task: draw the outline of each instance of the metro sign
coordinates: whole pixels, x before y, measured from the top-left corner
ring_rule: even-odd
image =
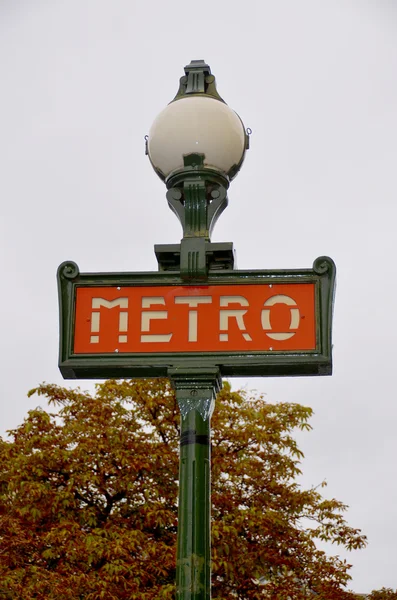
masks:
[[[275,284],[187,286],[79,287],[76,291],[74,345],[74,354],[106,353],[207,352],[231,352],[312,350],[316,349],[315,312],[315,283],[298,284]]]
[[[278,375],[331,374],[331,332],[332,302],[335,270],[331,259],[317,259],[312,270],[290,271],[237,271],[211,272],[205,285],[183,283],[176,272],[113,274],[81,274],[74,263],[62,263],[58,273],[61,319],[60,369],[65,378],[145,377],[166,376],[169,369],[182,364],[194,367],[219,366],[223,375]]]

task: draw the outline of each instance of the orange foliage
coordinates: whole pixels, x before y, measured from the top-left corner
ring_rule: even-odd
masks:
[[[109,381],[97,386],[96,396],[45,384],[30,392],[45,396],[58,412],[51,413],[38,408],[29,412],[23,424],[11,432],[11,441],[0,440],[0,596],[8,600],[58,599],[67,600],[170,600],[175,597],[175,556],[177,521],[179,410],[168,380]],[[307,428],[311,410],[296,404],[267,404],[262,397],[251,396],[245,392],[232,392],[227,382],[218,397],[212,421],[212,559],[212,600],[305,599],[309,590],[315,591],[319,600],[340,600],[356,598],[344,590],[349,578],[349,564],[316,549],[316,540],[329,540],[350,549],[365,546],[365,540],[360,531],[348,526],[343,516],[346,506],[336,500],[325,500],[316,489],[303,490],[296,482],[302,455],[292,435],[294,428]]]
[[[397,589],[395,592],[393,589],[387,588],[383,588],[380,590],[374,590],[367,598],[367,600],[397,600]]]

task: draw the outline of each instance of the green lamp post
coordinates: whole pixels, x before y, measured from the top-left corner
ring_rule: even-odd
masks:
[[[234,267],[233,243],[212,243],[211,233],[218,218],[228,204],[227,189],[242,165],[249,140],[249,134],[238,115],[229,108],[216,91],[215,79],[206,63],[198,59],[186,66],[176,98],[156,117],[147,139],[146,151],[156,172],[167,185],[167,202],[181,223],[184,234],[179,244],[154,246],[159,271],[119,273],[82,273],[75,261],[66,261],[58,267],[58,284],[60,319],[59,367],[65,379],[85,379],[169,377],[174,385],[181,414],[180,465],[177,566],[177,600],[209,600],[211,596],[210,544],[210,421],[216,394],[221,389],[221,377],[328,375],[332,374],[332,315],[336,266],[328,256],[315,259],[312,269],[239,271]]]
[[[194,60],[186,67],[176,97],[156,118],[149,133],[146,152],[156,172],[166,184],[168,204],[182,224],[183,236],[180,245],[156,245],[155,250],[160,270],[178,270],[185,283],[204,282],[210,269],[233,269],[234,263],[232,243],[211,243],[210,238],[213,227],[228,203],[227,192],[230,182],[237,174],[242,164],[249,139],[240,117],[227,106],[216,90],[215,79],[208,65],[203,60]],[[221,389],[221,376],[219,368],[187,367],[185,363],[167,370],[175,388],[181,414],[179,511],[178,520],[177,577],[177,600],[207,600],[211,597],[210,548],[210,421],[216,393]],[[197,318],[197,311],[190,310],[191,319]]]

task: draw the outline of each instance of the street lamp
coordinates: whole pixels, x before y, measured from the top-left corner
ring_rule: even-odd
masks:
[[[178,270],[182,280],[193,283],[205,280],[210,269],[234,269],[234,256],[232,243],[211,243],[210,236],[216,221],[228,204],[227,190],[231,181],[237,174],[243,162],[246,150],[249,146],[249,137],[240,118],[219,96],[210,67],[202,60],[193,60],[185,69],[176,98],[155,118],[147,140],[146,150],[154,170],[166,184],[168,204],[182,224],[183,236],[180,245],[156,245],[155,250],[160,270]],[[180,461],[178,520],[177,571],[177,600],[209,600],[211,596],[210,545],[210,423],[216,393],[221,389],[221,378],[219,368],[186,368],[186,364],[167,370],[174,385],[181,414]],[[196,308],[203,298],[196,298],[197,305],[190,299],[190,307]],[[190,310],[189,319],[197,318],[197,310]]]
[[[193,60],[185,69],[185,75],[181,78],[178,92],[174,99],[155,119],[147,139],[146,151],[154,169],[167,186],[167,199],[170,207],[179,218],[183,229],[183,237],[180,247],[157,245],[155,249],[160,270],[180,269],[182,280],[201,280],[206,278],[209,269],[233,268],[234,264],[232,244],[211,244],[210,239],[212,230],[219,216],[227,206],[227,190],[231,181],[237,174],[243,162],[246,150],[249,146],[249,137],[240,118],[224,101],[217,92],[215,80],[208,65],[202,60]]]
[[[102,273],[81,273],[77,264],[72,261],[63,262],[58,269],[60,320],[60,342],[59,365],[64,379],[169,377],[173,384],[181,414],[179,506],[178,511],[177,600],[209,600],[211,596],[210,551],[210,422],[216,394],[221,389],[221,376],[265,376],[330,375],[332,371],[332,313],[336,265],[327,257],[316,258],[312,269],[239,271],[235,269],[232,243],[212,243],[211,233],[215,223],[228,204],[227,189],[242,165],[251,133],[218,94],[209,66],[201,59],[186,66],[177,95],[156,119],[147,138],[146,151],[156,172],[166,184],[168,204],[182,224],[183,236],[180,244],[155,245],[158,272]]]

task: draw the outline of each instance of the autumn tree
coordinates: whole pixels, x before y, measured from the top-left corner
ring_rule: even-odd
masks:
[[[369,596],[367,596],[367,600],[397,600],[397,590],[394,591],[393,589],[389,588],[383,588],[380,590],[373,590]]]
[[[30,411],[24,423],[10,433],[10,439],[0,442],[0,597],[15,600],[47,599],[78,600],[158,600],[175,598],[175,556],[177,519],[179,411],[173,391],[167,380],[133,381],[108,381],[98,386],[95,395],[44,384],[31,392],[47,399],[54,412],[47,412],[40,408]],[[324,499],[318,489],[302,489],[297,482],[302,455],[293,436],[295,428],[309,429],[310,409],[296,404],[267,404],[262,396],[251,395],[244,391],[233,392],[227,382],[218,396],[212,422],[212,516],[213,600],[289,599],[302,600],[314,592],[319,600],[343,600],[355,597],[345,590],[349,580],[349,565],[336,556],[329,556],[315,546],[317,540],[328,540],[349,549],[361,548],[366,542],[359,530],[349,527],[343,515],[347,507],[339,501]]]

